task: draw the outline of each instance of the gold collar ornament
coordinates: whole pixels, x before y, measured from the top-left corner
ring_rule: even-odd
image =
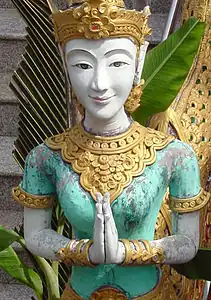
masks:
[[[47,0],[52,13],[52,19],[54,26],[56,41],[60,43],[63,46],[69,41],[73,39],[77,39],[81,38],[97,40],[102,38],[123,37],[130,37],[139,48],[144,42],[145,35],[150,35],[151,31],[148,26],[148,18],[150,14],[149,8],[147,6],[143,11],[125,10],[124,0],[75,0],[69,1],[70,8],[64,11],[58,11],[51,0]],[[77,6],[73,5],[77,3]]]
[[[61,151],[61,155],[64,161],[71,164],[74,171],[80,175],[80,183],[83,188],[90,193],[94,200],[97,191],[104,195],[105,191],[110,193],[110,199],[111,203],[120,195],[124,188],[132,182],[133,177],[138,176],[143,173],[146,166],[153,164],[156,160],[156,150],[160,150],[167,146],[175,137],[167,136],[160,132],[141,126],[138,122],[133,122],[129,129],[125,132],[119,135],[111,137],[94,136],[86,132],[81,124],[77,125],[63,133],[49,138],[44,143],[50,148],[57,151]]]

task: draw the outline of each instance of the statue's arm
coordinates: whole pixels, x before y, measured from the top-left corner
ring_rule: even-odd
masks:
[[[102,235],[103,230],[98,231],[94,230],[93,235],[94,242],[91,240],[71,240],[59,234],[51,228],[52,213],[54,200],[57,193],[57,187],[61,185],[61,182],[66,182],[62,176],[56,178],[57,169],[62,163],[58,154],[50,150],[44,145],[40,145],[32,150],[28,156],[25,164],[23,180],[19,186],[13,189],[13,198],[24,206],[24,235],[27,247],[33,254],[50,259],[57,260],[61,260],[68,264],[93,266],[92,262],[96,263],[104,261],[104,238]],[[98,218],[96,213],[95,224],[95,228],[102,228],[104,220]],[[83,263],[81,260],[82,255],[83,253]],[[66,253],[64,258],[63,251]]]
[[[161,239],[152,241],[139,241],[134,243],[133,241],[123,241],[124,248],[121,252],[125,251],[123,264],[131,264],[131,260],[136,264],[149,263],[147,264],[158,263],[176,264],[188,262],[196,255],[199,247],[199,230],[200,226],[199,222],[200,216],[200,209],[207,203],[209,196],[200,186],[200,175],[197,158],[192,148],[184,143],[177,141],[170,150],[171,156],[176,156],[173,160],[173,164],[169,166],[171,170],[171,176],[169,184],[170,200],[170,207],[172,211],[171,215],[172,219],[172,236],[165,237]],[[144,257],[142,253],[148,246],[148,254],[153,252],[157,253],[155,261],[150,259],[143,261]],[[138,259],[133,260],[131,254],[131,259],[128,260],[128,254],[133,249],[139,247],[139,255],[137,255]]]
[[[53,260],[57,260],[56,254],[61,247],[66,247],[70,240],[51,229],[52,208],[38,209],[24,207],[24,236],[26,243],[27,247],[33,254]]]
[[[198,250],[199,246],[199,221],[200,213],[198,212],[194,212],[182,214],[172,213],[172,234],[174,235],[150,242],[152,247],[162,248],[164,253],[164,263],[171,264],[175,264],[184,263],[190,261],[196,254]]]

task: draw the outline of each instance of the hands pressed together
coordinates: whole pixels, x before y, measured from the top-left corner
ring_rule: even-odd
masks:
[[[125,255],[125,249],[123,244],[118,239],[118,234],[112,212],[110,204],[110,194],[106,193],[102,196],[99,192],[96,195],[96,211],[94,227],[93,238],[93,245],[90,247],[89,254],[91,262],[95,264],[120,264],[124,261]]]

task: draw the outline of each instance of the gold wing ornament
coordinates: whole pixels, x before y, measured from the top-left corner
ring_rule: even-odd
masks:
[[[15,6],[16,6],[27,25],[26,29],[27,33],[27,45],[20,64],[13,76],[10,86],[19,100],[20,107],[19,124],[19,136],[15,143],[14,157],[23,168],[26,155],[37,145],[41,143],[48,137],[64,131],[68,127],[67,106],[65,88],[65,76],[58,48],[55,42],[53,32],[53,27],[49,17],[51,13],[46,1],[44,0],[12,0]]]
[[[201,178],[201,184],[205,191],[211,192],[211,154],[210,150],[211,144],[211,70],[211,29],[210,25],[211,11],[211,0],[186,0],[183,5],[182,20],[184,21],[193,15],[208,24],[206,28],[205,33],[200,46],[200,50],[186,80],[177,97],[167,111],[157,114],[151,118],[149,126],[165,133],[170,133],[174,135],[178,138],[190,144],[197,154],[200,168]],[[169,281],[169,286],[171,286],[177,291],[178,299],[202,299],[205,285],[205,281],[201,280],[190,280],[176,272],[175,269],[165,266],[164,269],[168,275]],[[200,228],[201,232],[200,245],[201,248],[211,248],[211,199],[201,212],[200,221]],[[171,233],[170,211],[168,201],[168,196],[165,197],[157,222],[155,237],[160,238]],[[203,266],[201,263],[200,267],[202,270]]]
[[[46,0],[11,0],[20,13],[27,25],[26,29],[27,35],[26,37],[27,45],[20,64],[13,76],[10,86],[16,95],[19,101],[20,112],[19,119],[19,134],[15,143],[14,158],[23,169],[26,156],[34,147],[41,143],[47,138],[53,135],[63,132],[70,125],[68,104],[69,105],[65,73],[63,69],[62,62],[58,48],[55,42],[52,23],[49,17],[51,13]],[[61,210],[58,205],[54,210],[52,226],[56,231],[60,223],[60,230],[65,221]],[[60,289],[63,290],[69,275],[69,269],[64,265],[59,264],[59,277]],[[63,234],[67,236],[71,236],[71,229],[69,224],[65,222]],[[47,290],[44,283],[44,299],[47,299]]]

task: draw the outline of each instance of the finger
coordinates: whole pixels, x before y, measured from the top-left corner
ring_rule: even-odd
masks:
[[[108,192],[106,192],[103,197],[103,203],[107,203],[110,204],[110,193]]]
[[[115,233],[116,231],[116,226],[113,216],[113,214],[110,203],[110,195],[108,192],[104,194],[103,199],[103,213],[105,217],[105,221],[106,221],[110,220],[112,232]]]
[[[103,201],[103,197],[101,193],[97,192],[96,195],[96,202],[98,203],[102,203]]]

